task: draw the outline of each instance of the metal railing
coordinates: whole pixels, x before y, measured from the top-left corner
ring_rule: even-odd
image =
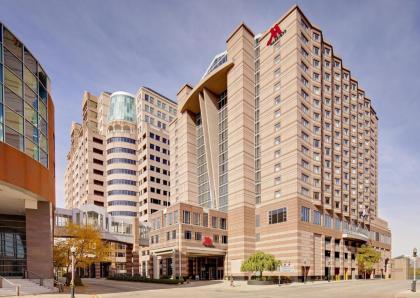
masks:
[[[20,285],[14,283],[2,276],[0,276],[0,288],[4,288],[4,284],[5,282],[12,286],[13,287],[15,287],[15,290],[16,296],[20,296]]]
[[[37,274],[31,271],[25,269],[23,278],[26,279],[34,281],[37,281],[39,280],[38,284],[41,286],[44,286],[44,278]],[[28,276],[33,276],[36,278],[30,277]],[[36,283],[38,282],[34,282]]]
[[[59,293],[63,293],[64,291],[65,283],[60,282],[58,279],[59,278],[54,278],[54,286],[57,287]]]

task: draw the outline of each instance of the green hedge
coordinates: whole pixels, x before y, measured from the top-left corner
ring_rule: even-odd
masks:
[[[140,282],[158,283],[167,284],[177,284],[182,283],[185,281],[182,277],[174,279],[165,278],[157,279],[149,278],[139,275],[118,274],[112,276],[110,276],[106,279],[113,280],[127,281]]]

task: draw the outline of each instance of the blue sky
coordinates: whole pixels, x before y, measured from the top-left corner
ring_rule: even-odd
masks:
[[[225,41],[234,28],[243,20],[255,33],[263,32],[296,2],[292,1],[226,1],[178,0],[158,1],[100,0],[96,1],[80,0],[2,0],[0,4],[0,21],[6,24],[31,50],[40,61],[51,78],[56,112],[56,155],[57,201],[59,206],[63,205],[63,180],[71,122],[81,120],[81,98],[85,90],[93,92],[124,90],[134,93],[140,86],[148,86],[173,99],[181,85],[187,82],[194,84],[199,80],[214,55],[225,49]],[[379,117],[379,208],[380,216],[388,220],[393,233],[393,255],[408,254],[414,246],[420,247],[420,99],[420,77],[417,72],[420,68],[420,1],[332,1],[297,1],[309,19],[323,30],[324,36],[333,44],[334,48],[371,98]]]

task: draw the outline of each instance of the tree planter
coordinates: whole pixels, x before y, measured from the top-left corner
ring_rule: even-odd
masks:
[[[273,281],[269,280],[266,281],[262,280],[248,280],[247,283],[249,285],[273,285],[274,283]]]

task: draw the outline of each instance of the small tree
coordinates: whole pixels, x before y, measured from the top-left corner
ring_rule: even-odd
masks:
[[[368,245],[362,245],[359,249],[358,247],[356,258],[358,263],[359,269],[361,269],[364,273],[364,277],[366,280],[366,275],[368,272],[371,273],[373,269],[374,265],[378,263],[381,257],[381,254],[372,247]]]
[[[242,263],[241,267],[241,271],[244,272],[259,272],[259,279],[262,280],[262,277],[263,271],[275,271],[277,268],[281,263],[280,261],[275,259],[273,255],[258,251],[249,257]]]
[[[71,264],[71,255],[70,248],[74,246],[76,248],[75,257],[75,268],[85,268],[94,263],[97,263],[108,260],[111,251],[109,245],[105,242],[101,240],[101,232],[94,227],[89,225],[78,225],[70,223],[64,228],[66,237],[55,242],[53,252],[54,252],[53,259],[54,265],[57,271],[60,268],[66,268],[67,282],[69,284],[69,272]]]

